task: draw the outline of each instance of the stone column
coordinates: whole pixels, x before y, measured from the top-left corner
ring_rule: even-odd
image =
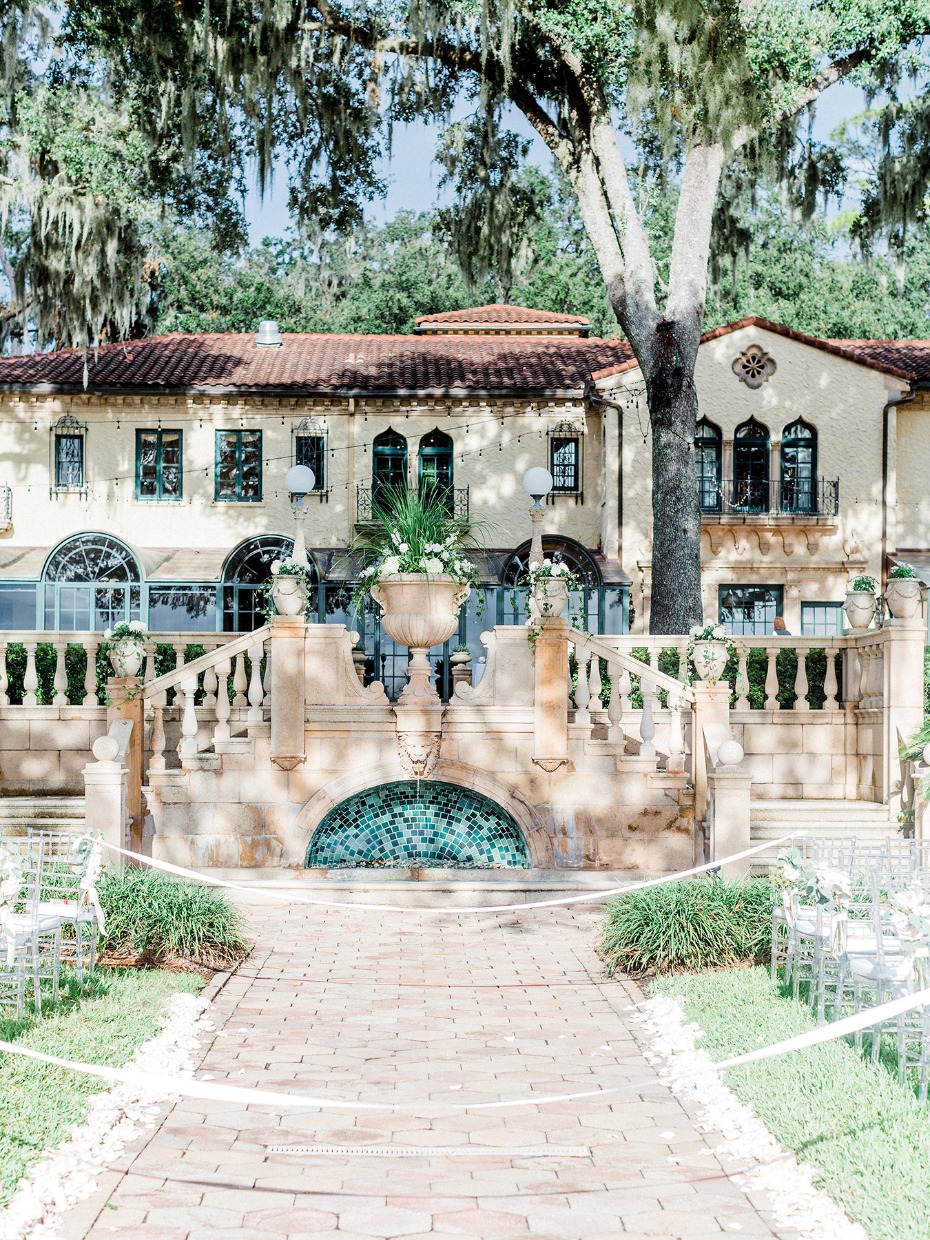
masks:
[[[86,804],[86,825],[88,832],[95,836],[102,836],[106,843],[123,848],[129,846],[129,819],[127,811],[128,769],[116,760],[119,753],[120,743],[114,736],[104,735],[93,743],[94,763],[88,764],[83,770]],[[122,867],[123,861],[119,854],[107,851],[107,863],[118,869]]]
[[[535,644],[534,667],[534,743],[532,761],[543,769],[551,772],[568,763],[568,701],[569,687],[568,664],[568,621],[563,618],[542,618]]]
[[[710,860],[716,860],[745,850],[750,847],[751,820],[750,815],[750,790],[752,779],[750,772],[739,768],[738,763],[742,761],[743,751],[736,741],[726,741],[719,747],[719,763],[707,776],[708,793],[713,807],[710,847]],[[749,872],[750,859],[746,858],[722,867],[723,876],[729,878],[741,877]]]
[[[145,746],[144,737],[144,700],[142,694],[142,681],[137,677],[110,677],[107,681],[107,729],[117,720],[131,721],[132,727],[125,755],[125,764],[127,772],[127,810],[130,822],[130,847],[137,852],[141,847],[143,824],[142,791]]]
[[[692,743],[694,770],[693,774],[695,795],[695,819],[696,829],[700,828],[706,814],[708,799],[708,771],[704,737],[704,732],[707,727],[729,728],[729,686],[727,682],[710,683],[705,681],[696,681],[693,686],[694,698],[692,721]]]
[[[884,654],[882,697],[883,724],[882,799],[888,803],[894,787],[900,780],[899,738],[908,739],[921,727],[924,716],[924,654],[927,630],[925,617],[921,614],[910,620],[889,620],[882,631]]]
[[[307,625],[301,617],[275,616],[270,627],[271,690],[270,699],[271,742],[270,754],[272,762],[282,770],[291,770],[305,761],[306,751],[305,727],[306,705],[305,680],[305,650]]]

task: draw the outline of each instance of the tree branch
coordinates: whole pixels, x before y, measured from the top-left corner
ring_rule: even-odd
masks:
[[[678,335],[679,343],[696,354],[700,336],[705,304],[713,213],[726,152],[721,142],[706,146],[695,146],[687,154],[677,208],[671,256],[667,314],[670,319],[681,324],[684,331]],[[693,358],[682,358],[683,363],[688,366],[693,364]]]

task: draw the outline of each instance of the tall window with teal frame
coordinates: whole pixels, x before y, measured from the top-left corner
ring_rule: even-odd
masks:
[[[767,512],[769,508],[769,472],[770,438],[767,428],[753,417],[736,428],[733,449],[734,469],[733,508],[739,512]]]
[[[444,433],[437,428],[422,437],[419,444],[418,455],[418,484],[421,492],[431,492],[437,501],[441,501],[451,513],[454,505],[453,484],[454,477],[453,452],[453,442],[450,436]]]
[[[721,506],[722,436],[720,429],[706,419],[701,419],[697,424],[695,432],[695,459],[698,490],[701,510],[710,513],[720,512]]]
[[[817,511],[817,431],[801,418],[783,430],[781,444],[781,511],[807,514]]]
[[[181,501],[183,492],[182,441],[182,430],[159,430],[136,430],[136,499],[142,501]]]
[[[260,502],[262,497],[262,432],[255,430],[217,430],[216,435],[215,483],[215,500],[222,502]]]
[[[372,449],[372,499],[377,504],[381,496],[393,489],[407,487],[407,440],[391,428],[375,437]]]

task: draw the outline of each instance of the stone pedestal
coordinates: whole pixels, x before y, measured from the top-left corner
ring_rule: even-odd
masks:
[[[270,754],[272,763],[280,769],[291,770],[304,763],[306,753],[305,700],[305,650],[307,625],[301,617],[279,616],[275,617],[270,626],[270,649],[271,669]]]
[[[144,700],[142,694],[142,681],[136,676],[110,677],[107,681],[107,729],[117,720],[128,720],[132,725],[124,759],[127,770],[127,810],[130,822],[130,846],[135,852],[141,848],[143,825],[142,791],[145,744],[144,725]]]

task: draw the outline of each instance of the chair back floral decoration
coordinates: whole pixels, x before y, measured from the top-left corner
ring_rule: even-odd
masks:
[[[852,881],[849,873],[837,867],[818,867],[797,848],[789,848],[778,853],[775,882],[782,892],[782,902],[789,927],[795,925],[800,907],[819,910],[830,918],[831,934],[831,949],[836,955],[845,950],[849,903],[852,897]]]
[[[87,836],[78,840],[73,849],[75,867],[81,870],[79,889],[82,904],[89,905],[93,908],[101,934],[105,933],[105,917],[97,887],[97,883],[103,871],[103,849],[99,841]]]
[[[892,927],[905,952],[911,959],[912,967],[920,989],[930,987],[930,894],[919,884],[914,883],[911,887],[889,894],[888,903],[892,911],[891,916]]]
[[[9,854],[0,852],[0,934],[6,941],[8,967],[12,966],[15,956],[16,938],[10,924],[11,918],[22,901],[22,893],[23,877],[21,869]]]

